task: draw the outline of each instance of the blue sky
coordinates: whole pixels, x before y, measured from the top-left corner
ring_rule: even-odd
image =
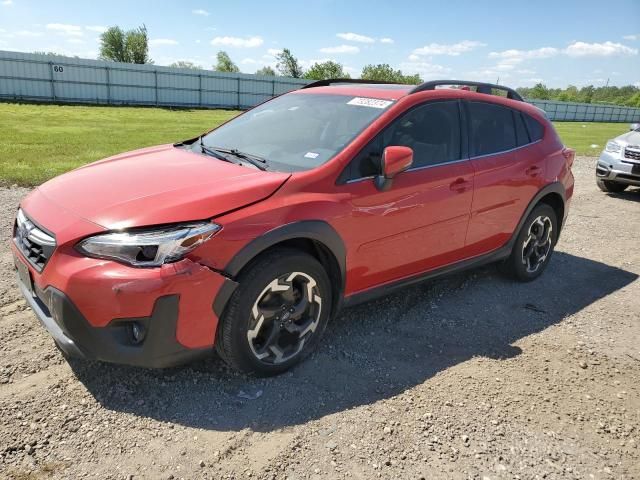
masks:
[[[151,41],[150,54],[156,64],[165,65],[178,60],[187,60],[210,69],[218,50],[226,50],[244,73],[252,73],[264,65],[275,65],[274,54],[284,47],[290,48],[306,68],[315,61],[330,59],[343,63],[352,76],[358,76],[363,66],[369,63],[388,63],[406,73],[418,73],[425,79],[444,78],[495,81],[513,86],[529,86],[541,81],[550,86],[582,85],[604,85],[608,78],[611,85],[640,84],[640,0],[578,1],[459,1],[454,2],[349,0],[277,1],[223,0],[141,1],[88,1],[0,0],[0,49],[26,51],[52,51],[89,58],[97,58],[100,32],[112,24],[130,28],[146,23]]]

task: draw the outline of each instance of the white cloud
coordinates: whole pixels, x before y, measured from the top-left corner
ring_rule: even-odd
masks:
[[[239,63],[244,64],[248,64],[250,65],[256,64],[260,63],[256,60],[252,58],[245,58]]]
[[[518,69],[520,70],[516,70],[516,73],[524,75],[532,75],[536,73],[536,71],[535,70],[525,69]]]
[[[323,53],[334,54],[356,54],[360,52],[360,48],[356,46],[348,45],[341,45],[333,47],[323,47],[318,50]]]
[[[2,3],[3,6],[9,6],[13,5],[13,1],[11,0],[3,0]]]
[[[543,47],[538,49],[524,50],[511,49],[499,52],[489,52],[489,58],[495,58],[500,60],[500,63],[507,64],[516,64],[528,59],[536,59],[549,58],[557,55],[561,52],[557,49],[552,47]]]
[[[300,65],[304,68],[309,68],[315,64],[318,63],[324,63],[328,61],[335,61],[334,59],[330,58],[321,58],[319,59],[307,59],[309,60],[301,59],[299,61]]]
[[[421,57],[418,55],[414,54],[410,54],[408,58],[410,62],[411,61],[414,62],[419,61]]]
[[[179,42],[177,40],[173,39],[161,38],[157,38],[159,39],[151,39],[149,42],[150,46],[167,46],[178,45]]]
[[[609,56],[632,55],[638,55],[638,50],[619,43],[615,43],[608,41],[601,43],[589,43],[578,41],[568,46],[563,52],[572,57],[597,56]]]
[[[97,26],[85,26],[85,28],[86,30],[95,32],[102,33],[106,31],[107,29],[107,27],[103,26],[99,26],[95,25]]]
[[[554,57],[560,55],[565,55],[573,57],[600,56],[631,55],[638,55],[638,50],[621,44],[608,41],[603,43],[591,43],[576,41],[564,49],[560,49],[553,47],[544,47],[536,49],[526,50],[521,50],[513,49],[497,52],[491,52],[488,58],[494,58],[499,60],[499,64],[503,65],[508,64],[514,65],[530,59],[544,59]]]
[[[83,36],[82,27],[76,25],[53,23],[45,25],[47,29],[55,32],[61,35],[70,36]]]
[[[426,62],[402,62],[400,65],[400,69],[406,74],[419,74],[424,79],[437,77],[451,72],[451,68],[440,65]]]
[[[539,83],[545,83],[544,79],[537,77],[533,77],[531,78],[526,78],[522,79],[519,83],[524,86],[531,86],[535,85]]]
[[[363,43],[374,43],[376,39],[363,35],[350,32],[348,33],[340,33],[336,34],[337,37],[347,41]]]
[[[76,45],[84,44],[85,42],[84,40],[74,37],[72,37],[68,39],[67,38],[67,42],[73,44],[78,44]]]
[[[387,37],[384,37],[380,39],[380,42],[384,44],[393,44],[394,42],[395,41],[391,38]]]
[[[282,49],[277,49],[271,48],[267,50],[267,53],[272,56],[275,56],[281,53],[282,51]]]
[[[9,34],[11,36],[30,37],[39,37],[43,35],[43,34],[44,33],[40,32],[25,30],[20,30],[13,35]]]
[[[640,34],[630,34],[632,35],[627,35],[623,36],[623,39],[631,41],[640,40]]]
[[[192,14],[202,16],[208,17],[210,14],[211,13],[203,9],[194,9],[193,11],[192,9]]]
[[[252,48],[261,46],[264,42],[262,38],[257,36],[246,38],[224,36],[222,37],[216,37],[211,41],[211,45],[216,46],[222,46],[242,48]]]
[[[460,54],[468,52],[480,47],[487,46],[483,43],[478,41],[465,40],[454,44],[444,44],[432,43],[420,48],[414,49],[413,54],[420,55],[440,55],[459,56]]]

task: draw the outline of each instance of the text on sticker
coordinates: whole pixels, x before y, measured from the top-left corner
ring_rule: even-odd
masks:
[[[383,109],[387,107],[393,103],[392,101],[379,99],[360,97],[356,97],[347,102],[348,105],[363,106],[372,108],[376,108]]]

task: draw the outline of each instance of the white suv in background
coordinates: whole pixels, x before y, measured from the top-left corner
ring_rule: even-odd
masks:
[[[640,124],[631,124],[630,131],[615,138],[607,142],[605,148],[602,152],[598,161],[596,169],[596,179],[598,187],[605,192],[623,192],[629,185],[636,186],[640,186]]]

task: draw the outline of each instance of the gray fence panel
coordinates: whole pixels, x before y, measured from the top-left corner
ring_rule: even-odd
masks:
[[[546,100],[535,100],[529,99],[528,102],[545,111],[550,119],[556,121],[573,121],[596,122],[640,122],[640,109],[636,108],[611,105],[591,104],[584,104],[572,102],[562,102]]]
[[[302,79],[184,69],[150,65],[139,65],[17,52],[0,51],[0,99],[103,104],[181,106],[215,108],[249,108],[270,98],[299,88],[310,82]],[[551,120],[567,121],[640,122],[640,108],[541,100],[530,100],[531,103],[544,110]]]

